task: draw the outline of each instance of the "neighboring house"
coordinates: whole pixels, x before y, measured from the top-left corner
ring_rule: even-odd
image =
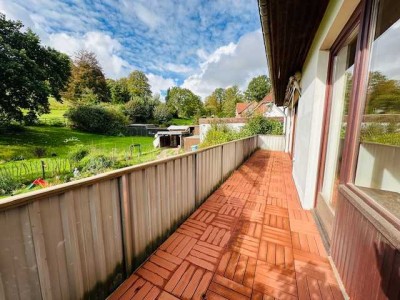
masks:
[[[286,107],[288,124],[286,133],[287,149],[293,160],[293,177],[302,206],[307,209],[312,209],[326,238],[326,244],[346,290],[351,299],[400,299],[400,148],[399,107],[394,104],[398,103],[400,70],[400,0],[319,0],[299,1],[259,0],[259,10],[265,46],[276,105]],[[295,260],[303,260],[300,248],[307,247],[306,236],[300,237],[299,249],[294,255]],[[317,272],[303,281],[317,280]],[[371,114],[385,111],[386,115],[379,114],[379,118],[372,118]],[[309,257],[306,263],[313,264],[314,258]],[[291,224],[291,230],[296,231],[297,224]],[[245,107],[239,106],[241,112],[245,111]]]
[[[285,118],[285,114],[283,106],[278,107],[274,102],[272,93],[267,94],[260,102],[255,101],[248,103],[236,103],[236,117],[250,117],[255,114],[261,114],[266,117],[281,118]]]

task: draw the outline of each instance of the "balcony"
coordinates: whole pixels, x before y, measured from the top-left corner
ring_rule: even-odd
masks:
[[[123,169],[44,190],[10,198],[0,203],[0,229],[2,233],[0,245],[0,296],[7,299],[56,299],[105,298],[111,294],[110,299],[268,299],[272,298],[289,299],[302,298],[341,299],[342,296],[311,213],[301,209],[291,175],[291,162],[286,153],[256,150],[259,142],[256,136],[163,160]],[[264,140],[262,145],[269,144]]]
[[[168,299],[343,299],[326,253],[311,213],[301,209],[291,177],[291,163],[289,157],[281,152],[260,151],[255,153],[236,171],[158,248],[142,266],[111,295],[109,299]]]

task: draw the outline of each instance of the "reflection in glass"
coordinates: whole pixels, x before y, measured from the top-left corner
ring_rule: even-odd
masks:
[[[377,24],[372,48],[370,69],[365,110],[361,130],[358,161],[356,172],[355,184],[398,218],[400,218],[400,37],[400,2],[396,0],[381,0],[379,6]]]
[[[327,149],[325,163],[325,167],[322,187],[320,192],[322,197],[329,205],[333,211],[336,205],[338,194],[338,189],[340,169],[342,158],[343,144],[347,126],[347,117],[349,106],[350,95],[353,82],[353,70],[356,45],[356,38],[353,38],[349,44],[342,48],[334,59],[333,78],[330,119],[327,144]]]

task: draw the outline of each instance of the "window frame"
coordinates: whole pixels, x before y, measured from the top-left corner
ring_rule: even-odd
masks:
[[[327,77],[325,101],[323,116],[323,126],[322,130],[319,160],[320,161],[318,170],[316,192],[316,199],[315,204],[319,198],[322,189],[325,175],[325,167],[326,163],[328,142],[333,100],[332,98],[333,86],[334,68],[335,58],[342,49],[348,42],[355,30],[358,30],[356,52],[354,66],[354,77],[356,70],[356,65],[357,53],[360,41],[362,5],[360,3],[355,10],[342,30],[332,46],[329,55],[328,72]],[[352,87],[350,97],[350,102],[353,101],[353,89]],[[343,152],[343,161],[345,160],[346,151],[344,147]],[[339,174],[340,185],[341,182],[342,173]],[[349,117],[347,119],[347,124],[349,124]],[[343,163],[342,161],[341,172],[343,167]],[[343,144],[346,145],[346,139]],[[350,117],[350,109],[348,114]],[[326,202],[326,199],[321,200]],[[353,88],[354,86],[354,80],[353,82]],[[348,131],[346,130],[346,136]]]
[[[398,219],[385,208],[360,189],[354,184],[358,159],[360,135],[362,121],[367,99],[367,93],[370,65],[372,45],[375,32],[378,14],[379,0],[365,0],[360,3],[362,7],[361,12],[359,39],[357,45],[354,69],[354,74],[353,85],[350,100],[349,116],[348,120],[343,152],[343,158],[340,176],[340,184],[343,184],[359,197],[364,202],[398,230],[400,230],[400,220]]]

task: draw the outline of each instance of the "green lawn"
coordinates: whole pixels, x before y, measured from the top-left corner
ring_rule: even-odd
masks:
[[[67,157],[68,152],[78,145],[82,145],[90,147],[102,152],[103,154],[108,155],[113,151],[120,152],[128,152],[131,144],[140,144],[143,152],[149,151],[153,149],[153,137],[123,136],[125,137],[108,136],[81,132],[65,127],[37,126],[39,127],[27,127],[20,132],[16,131],[4,132],[0,135],[0,160],[9,160],[14,157],[22,155],[26,158],[35,158],[33,150],[38,147],[46,149],[46,154],[44,157],[58,156],[56,157]]]
[[[5,131],[3,130],[0,135],[0,197],[9,195],[9,192],[2,192],[2,186],[7,185],[1,176],[10,177],[20,183],[19,188],[13,190],[14,194],[28,191],[26,186],[35,179],[42,176],[42,160],[45,165],[45,177],[52,185],[64,182],[72,176],[72,172],[77,164],[69,159],[69,153],[79,147],[83,147],[89,151],[90,157],[96,157],[96,155],[102,155],[114,161],[114,165],[98,172],[103,172],[108,170],[126,166],[133,165],[156,159],[160,151],[152,146],[153,137],[126,136],[109,136],[80,132],[66,127],[38,126],[31,127],[18,127]],[[131,154],[130,147],[133,144],[140,144],[142,153],[141,157],[136,149]],[[45,155],[38,156],[39,151]],[[91,174],[82,174],[82,176],[88,176]]]
[[[192,119],[177,118],[173,118],[170,122],[170,124],[177,125],[193,125],[197,123]]]

